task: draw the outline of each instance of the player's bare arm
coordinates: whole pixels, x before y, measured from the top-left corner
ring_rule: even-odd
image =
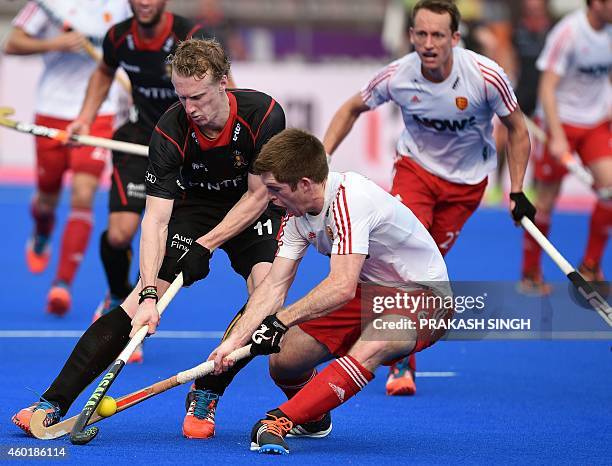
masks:
[[[331,255],[329,275],[303,298],[279,312],[276,316],[288,327],[326,315],[354,298],[358,283],[360,273],[366,258],[364,254],[349,254],[345,255]]]
[[[147,195],[146,208],[141,227],[140,254],[140,282],[143,289],[150,286],[156,286],[158,273],[164,257],[168,225],[172,211],[174,201]],[[159,315],[156,309],[156,302],[152,299],[145,299],[139,305],[138,310],[132,321],[133,328],[130,336],[142,326],[148,324],[150,334],[154,333],[159,321]]]
[[[79,115],[67,128],[68,134],[88,134],[90,125],[93,123],[99,109],[102,105],[108,94],[113,81],[116,69],[111,68],[101,60],[97,68],[92,74],[89,80],[86,93]]]
[[[539,90],[539,95],[545,115],[545,120],[550,136],[548,147],[551,154],[556,157],[562,157],[569,149],[567,138],[563,129],[561,120],[559,117],[556,92],[561,77],[553,71],[545,70],[540,77]]]
[[[6,54],[21,55],[29,55],[54,51],[67,52],[78,52],[82,50],[86,41],[85,36],[75,31],[62,33],[50,39],[40,39],[33,37],[28,34],[20,27],[14,27],[5,43],[4,50]]]
[[[370,109],[363,101],[361,93],[357,93],[345,102],[338,110],[333,117],[331,122],[324,136],[323,143],[327,154],[332,155],[335,150],[349,133],[360,114]]]
[[[269,272],[264,280],[254,291],[250,298],[244,313],[232,330],[227,339],[210,354],[209,359],[214,359],[217,373],[227,370],[234,362],[226,358],[232,351],[247,344],[252,334],[257,328],[265,317],[275,313],[282,307],[289,289],[294,280],[300,261],[293,260],[281,257],[276,257]]]
[[[531,149],[529,135],[527,127],[525,123],[525,116],[518,106],[513,112],[506,116],[500,119],[508,130],[508,147],[507,154],[509,171],[511,183],[511,192],[521,192],[523,189],[523,183]]]
[[[208,233],[196,241],[211,251],[224,243],[238,234],[255,221],[266,209],[268,205],[268,194],[265,186],[258,175],[248,174],[248,190],[240,199],[217,226]]]

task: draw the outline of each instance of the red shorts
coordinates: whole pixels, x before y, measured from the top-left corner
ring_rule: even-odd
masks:
[[[369,285],[367,291],[363,292],[362,287],[358,286],[355,297],[342,307],[324,316],[299,324],[299,328],[319,342],[327,347],[330,353],[336,357],[345,356],[361,336],[363,328],[368,325],[378,316],[388,314],[399,315],[413,322],[417,335],[417,342],[411,353],[416,353],[432,345],[445,334],[445,330],[432,330],[426,326],[421,328],[420,320],[450,319],[453,313],[452,309],[441,309],[435,306],[419,306],[416,310],[388,308],[379,314],[373,312],[372,300],[373,296],[393,296],[402,290]],[[381,331],[373,341],[397,341],[405,339],[406,331],[401,330]],[[425,288],[404,293],[426,296],[435,296],[431,290]]]
[[[587,166],[599,159],[612,156],[612,143],[611,122],[605,122],[593,128],[582,128],[564,124],[563,128],[569,144],[571,152],[576,152],[580,157],[584,165]],[[534,153],[535,167],[534,176],[536,180],[547,182],[560,182],[567,173],[567,169],[555,158],[549,152],[546,145],[539,142],[534,145],[533,155]]]
[[[464,224],[480,204],[487,185],[487,179],[475,185],[463,185],[447,181],[427,171],[411,158],[401,155],[395,163],[395,174],[391,194],[399,198],[415,215],[427,229],[435,241],[440,251],[444,255],[448,252],[456,240]]]
[[[103,172],[110,154],[107,149],[85,146],[68,146],[59,141],[42,137],[36,137],[37,173],[37,183],[39,191],[47,193],[57,193],[61,189],[62,179],[65,172],[70,169],[73,173],[87,173],[99,178]],[[91,135],[106,138],[112,138],[114,117],[110,115],[97,117],[91,127]],[[35,124],[64,130],[71,121],[36,114]]]

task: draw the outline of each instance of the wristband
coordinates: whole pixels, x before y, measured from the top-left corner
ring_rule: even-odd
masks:
[[[138,304],[141,305],[144,300],[149,299],[154,299],[156,303],[160,300],[159,299],[157,293],[157,287],[155,286],[145,286],[139,294],[139,300]]]

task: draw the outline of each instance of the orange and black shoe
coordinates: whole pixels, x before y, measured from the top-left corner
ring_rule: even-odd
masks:
[[[56,404],[46,401],[40,401],[27,408],[22,409],[13,416],[11,420],[17,426],[23,430],[26,434],[31,436],[30,423],[31,418],[34,412],[41,409],[46,411],[46,416],[43,422],[44,427],[48,427],[57,423],[61,420],[60,408]]]
[[[219,398],[219,395],[209,390],[198,390],[192,387],[192,390],[187,394],[186,405],[187,412],[184,419],[182,429],[183,434],[186,438],[197,439],[205,439],[214,437],[215,431],[215,413]]]
[[[540,272],[536,272],[532,273],[524,273],[516,288],[519,293],[531,297],[540,297],[549,295],[552,291],[552,286],[548,283],[545,282]]]
[[[397,362],[390,366],[389,375],[386,384],[386,394],[390,396],[412,396],[416,394],[415,372],[410,363],[410,355]]]
[[[48,266],[51,254],[50,242],[48,237],[40,235],[34,235],[26,242],[26,263],[31,273],[40,274],[44,272]]]
[[[284,438],[293,427],[293,424],[280,409],[276,409],[266,413],[266,418],[258,421],[254,426],[251,433],[251,443],[250,450],[261,453],[278,455],[289,454],[289,448]]]

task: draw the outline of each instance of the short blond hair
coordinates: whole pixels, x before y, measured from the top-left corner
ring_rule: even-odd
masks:
[[[172,71],[183,77],[194,77],[198,79],[202,79],[207,75],[211,75],[214,81],[220,81],[223,76],[229,76],[230,67],[231,63],[219,42],[213,39],[196,39],[193,38],[180,42],[174,54],[168,57],[168,64],[172,67]]]
[[[308,178],[317,183],[322,183],[327,177],[329,172],[325,150],[323,144],[313,135],[299,129],[291,128],[282,131],[274,136],[264,145],[253,166],[253,174],[271,173],[277,182],[289,184],[292,190],[296,189],[298,182],[303,178]]]

